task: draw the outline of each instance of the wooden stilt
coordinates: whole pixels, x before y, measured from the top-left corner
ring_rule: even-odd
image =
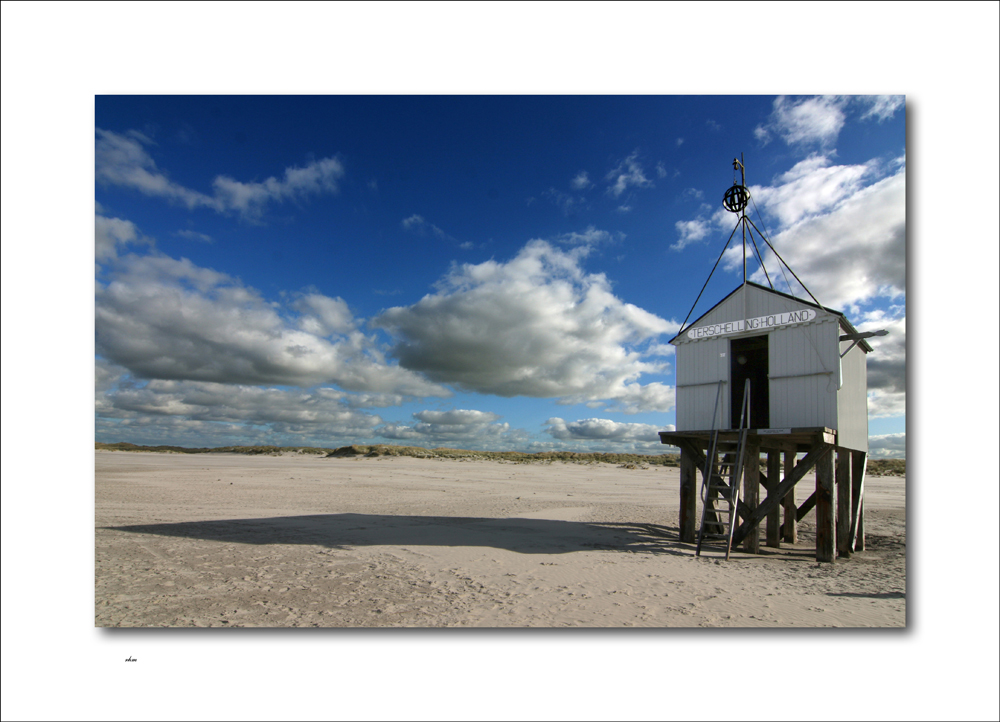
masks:
[[[795,485],[793,485],[783,499],[784,514],[783,537],[785,542],[792,544],[797,543],[797,515]],[[795,464],[795,453],[787,450],[784,454],[784,476],[787,477],[790,473]]]
[[[694,543],[696,539],[696,533],[697,471],[696,460],[690,449],[685,445],[681,447],[680,486],[680,510],[679,519],[680,541],[686,543]]]
[[[769,495],[775,492],[780,482],[781,464],[781,456],[779,451],[767,451],[767,490]],[[780,547],[780,508],[776,507],[773,511],[768,514],[766,528],[766,546],[771,547]]]
[[[834,498],[835,494],[834,475],[834,455],[831,450],[818,461],[816,467],[816,561],[821,562],[835,562],[835,515]]]
[[[745,461],[743,492],[746,504],[752,512],[756,510],[759,502],[760,472],[760,443],[748,439]],[[760,550],[760,535],[759,522],[749,529],[743,541],[745,553],[758,554]]]
[[[864,485],[867,456],[866,452],[858,451],[852,451],[852,475],[853,479],[852,492],[852,518],[850,534],[852,551],[864,551],[865,547],[864,530]]]
[[[850,557],[852,551],[850,534],[852,518],[851,512],[852,500],[852,488],[851,462],[852,452],[846,449],[838,449],[836,464],[837,503],[836,534],[837,550],[838,556],[846,558]]]

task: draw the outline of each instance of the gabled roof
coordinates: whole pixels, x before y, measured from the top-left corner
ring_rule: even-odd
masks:
[[[839,317],[840,322],[847,328],[849,333],[858,333],[857,329],[853,326],[843,313],[794,296],[751,281],[747,281],[735,289],[689,324],[679,330],[678,334],[671,339],[669,343],[676,345],[674,342],[687,330],[691,328],[743,288],[744,285],[752,287],[761,291],[791,300],[809,307],[819,309]],[[867,352],[874,350],[864,339],[857,344]]]

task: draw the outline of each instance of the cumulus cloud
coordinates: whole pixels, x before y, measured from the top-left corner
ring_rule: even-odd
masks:
[[[857,325],[859,331],[888,330],[888,336],[867,339],[873,350],[867,357],[867,372],[869,396],[869,415],[873,417],[899,416],[905,414],[906,374],[906,316],[896,319],[884,319],[876,318]]]
[[[134,377],[123,367],[98,359],[95,367],[97,396],[96,410],[98,439],[132,441],[136,443],[162,443],[165,437],[172,443],[196,446],[259,443],[287,445],[327,445],[372,437],[374,429],[384,421],[378,416],[357,409],[361,397],[330,388],[319,388],[308,391],[237,384],[156,379],[145,382]]]
[[[377,429],[376,434],[382,438],[417,444],[438,445],[445,444],[485,450],[509,446],[527,441],[528,435],[522,430],[512,430],[509,424],[499,422],[500,416],[491,412],[472,410],[431,411],[425,410],[413,414],[414,423],[409,425],[396,423],[387,424]]]
[[[774,101],[772,113],[767,122],[756,129],[755,134],[760,142],[769,142],[772,133],[779,135],[788,145],[811,145],[830,146],[834,144],[846,120],[844,109],[845,99],[838,96],[821,96],[806,98],[791,98],[782,95]]]
[[[619,197],[630,188],[652,187],[653,183],[645,175],[642,167],[638,160],[638,151],[623,160],[614,168],[607,173],[605,179],[610,182],[607,192],[615,198]]]
[[[828,194],[818,190],[805,213],[801,204],[790,210],[779,210],[779,216],[796,220],[771,238],[783,258],[823,304],[842,310],[856,311],[858,304],[870,301],[878,296],[893,298],[905,295],[906,250],[905,245],[905,171],[901,170],[893,175],[861,188],[846,189],[837,182],[839,189]],[[778,263],[770,251],[765,250],[765,262],[775,278]],[[760,192],[763,196],[785,197],[784,189],[774,193]],[[765,282],[759,270],[753,280]],[[815,173],[823,174],[826,168],[818,168]],[[818,182],[812,187],[819,188],[824,184]],[[815,212],[820,207],[826,212]]]
[[[691,243],[700,241],[707,237],[711,230],[711,225],[706,219],[696,219],[688,221],[679,221],[675,224],[679,237],[678,241],[669,247],[673,250],[681,250]]]
[[[661,453],[666,451],[666,447],[662,446],[658,435],[659,431],[673,430],[673,426],[659,426],[647,424],[617,422],[607,419],[593,418],[567,422],[563,418],[553,417],[545,422],[545,433],[562,442],[581,442],[580,448],[596,448],[613,449],[621,451],[639,451],[647,453]]]
[[[777,217],[782,226],[789,226],[799,221],[828,211],[845,199],[855,194],[878,175],[879,164],[874,161],[860,165],[833,165],[827,156],[815,154],[795,164],[790,170],[778,177],[773,185],[767,186],[752,185],[750,191],[757,205]],[[728,214],[728,220],[732,220],[732,214]]]
[[[869,453],[872,458],[906,458],[906,433],[895,433],[897,434],[874,435],[869,437]]]
[[[186,259],[176,260],[159,253],[144,256],[128,255],[111,264],[106,282],[98,283],[96,295],[96,350],[99,355],[130,370],[137,378],[257,385],[292,385],[304,387],[330,383],[350,392],[415,396],[447,396],[450,392],[406,369],[387,362],[373,340],[361,333],[343,300],[312,293],[301,297],[285,307],[267,301],[254,289],[225,274],[197,266]]]
[[[564,251],[542,240],[531,241],[511,261],[456,265],[438,284],[438,290],[411,306],[391,308],[373,320],[373,325],[386,329],[400,340],[392,350],[403,368],[426,374],[431,380],[478,392],[500,395],[558,398],[571,403],[599,400],[618,401],[636,409],[667,411],[672,403],[672,395],[655,385],[640,386],[637,380],[645,373],[661,373],[667,365],[662,360],[649,360],[640,345],[677,330],[678,326],[615,297],[604,274],[587,274],[580,264],[591,248],[583,245]]]
[[[135,225],[130,221],[118,218],[109,218],[102,215],[95,215],[95,257],[98,262],[106,262],[117,258],[119,250],[130,244],[142,243],[151,244],[150,240],[142,237]]]
[[[96,129],[95,178],[99,184],[127,187],[153,197],[160,197],[192,209],[204,207],[220,212],[236,212],[248,219],[259,219],[269,203],[303,199],[310,195],[339,192],[338,184],[344,173],[343,164],[336,158],[326,158],[312,162],[302,167],[288,167],[281,178],[271,177],[261,182],[242,182],[224,175],[217,176],[212,182],[213,194],[209,195],[186,187],[171,180],[166,173],[160,170],[146,148],[154,144],[152,140],[138,131],[129,131],[122,134]]]

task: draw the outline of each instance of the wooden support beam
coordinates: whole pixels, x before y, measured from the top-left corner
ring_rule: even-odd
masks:
[[[687,443],[679,446],[681,450],[680,481],[680,508],[679,519],[680,541],[686,543],[694,543],[696,538],[697,471],[696,461]]]
[[[808,498],[796,511],[796,520],[800,521],[815,507],[817,495],[815,491],[808,497]]]
[[[743,540],[751,527],[757,525],[773,508],[777,506],[787,493],[807,473],[816,465],[818,460],[825,457],[833,447],[818,439],[806,455],[779,484],[775,492],[769,493],[765,501],[734,531],[733,542],[734,547]]]
[[[797,514],[795,486],[792,486],[784,497],[782,502],[784,510],[783,538],[785,542],[793,544],[797,542],[797,523],[798,519]],[[795,457],[796,455],[794,451],[786,451],[784,454],[784,476],[788,476],[795,465]]]
[[[768,451],[767,456],[767,467],[766,488],[769,497],[775,490],[780,481],[781,454],[776,451]],[[766,547],[780,547],[780,509],[777,505],[773,511],[768,514],[766,528]]]
[[[816,559],[819,562],[835,562],[835,516],[834,453],[826,454],[816,462]]]
[[[852,519],[850,529],[850,543],[852,551],[864,551],[865,547],[864,528],[864,484],[866,468],[867,453],[860,451],[852,451],[852,475],[853,479],[852,490]]]
[[[837,501],[836,518],[836,539],[837,553],[839,557],[849,558],[852,552],[850,534],[852,517],[851,512],[852,496],[851,451],[843,448],[837,450],[836,467],[836,483],[837,487],[836,496]]]
[[[758,507],[760,482],[760,447],[758,442],[748,439],[746,450],[745,466],[743,474],[743,494],[745,501],[751,512],[751,519]],[[747,531],[743,538],[743,547],[745,552],[757,555],[760,551],[760,542],[759,519],[757,524],[753,524]]]

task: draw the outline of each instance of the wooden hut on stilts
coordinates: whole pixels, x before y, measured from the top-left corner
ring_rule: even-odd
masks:
[[[866,355],[873,350],[865,338],[886,334],[885,330],[860,334],[843,314],[821,305],[745,213],[751,200],[742,159],[734,159],[734,184],[724,195],[723,206],[739,218],[723,254],[741,228],[743,245],[743,283],[689,325],[688,321],[711,278],[711,274],[672,343],[676,348],[676,431],[659,433],[662,442],[681,449],[680,541],[697,544],[696,555],[707,545],[720,547],[728,560],[731,548],[742,543],[744,552],[760,553],[760,523],[765,522],[765,545],[772,547],[797,542],[797,523],[814,508],[816,515],[816,561],[826,562],[864,548],[864,481],[868,448]],[[806,300],[775,289],[754,234],[770,249],[783,275],[786,268],[810,298]],[[747,280],[746,260],[750,252],[759,262],[768,286]],[[800,503],[796,497],[796,484],[815,469],[816,489]],[[766,457],[766,471],[761,470],[761,456]],[[696,518],[701,498],[700,525]]]

